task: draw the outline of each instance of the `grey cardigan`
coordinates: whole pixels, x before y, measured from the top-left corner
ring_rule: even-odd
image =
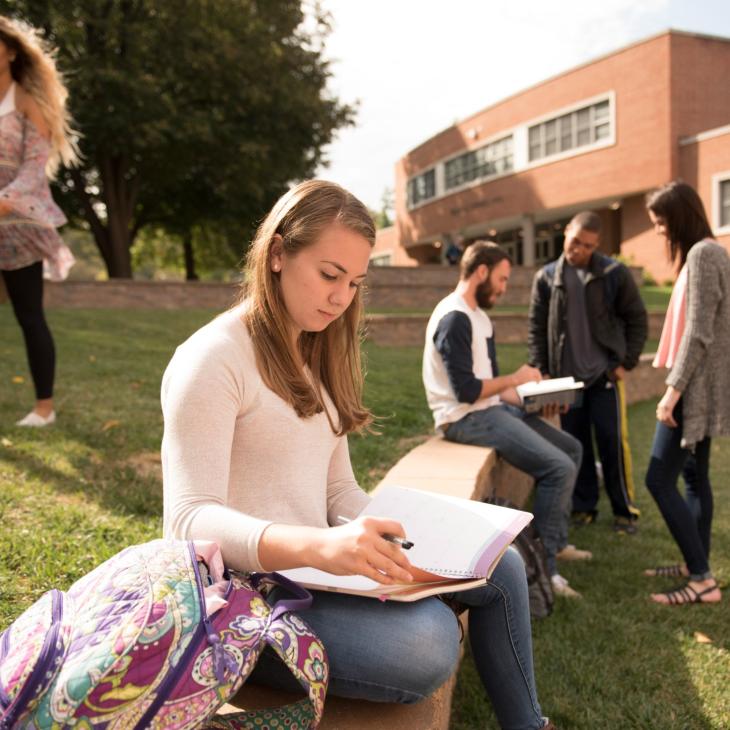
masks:
[[[686,264],[688,268],[685,327],[675,362],[665,382],[682,393],[682,413],[683,419],[682,446],[691,449],[704,438],[730,434],[730,368],[727,363],[730,350],[730,258],[723,247],[709,238],[695,244],[689,251]]]

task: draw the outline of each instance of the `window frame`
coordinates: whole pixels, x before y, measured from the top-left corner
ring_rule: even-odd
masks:
[[[438,163],[443,166],[444,187],[443,195],[448,195],[463,189],[506,175],[511,174],[515,171],[514,160],[514,136],[511,131],[505,134],[497,136],[479,145],[442,160]],[[466,158],[471,155],[475,155],[475,164],[463,168],[457,175],[465,175],[468,169],[476,171],[473,178],[463,180],[451,186],[448,185],[449,177],[448,166],[458,160]],[[491,164],[495,166],[498,161],[504,161],[510,159],[510,165],[509,169],[496,170],[485,174],[475,174],[479,169]],[[509,152],[498,157],[490,157],[487,149],[495,149],[509,140]],[[479,154],[482,150],[484,159],[479,160]]]
[[[438,162],[430,167],[408,178],[406,184],[406,204],[408,210],[412,210],[430,202],[438,198],[437,173]],[[426,197],[421,197],[417,202],[411,202],[410,189],[412,182],[419,178],[425,178],[429,173],[433,173],[433,193]]]
[[[730,235],[730,210],[727,221],[723,224],[722,219],[722,188],[724,184],[728,185],[730,190],[730,170],[715,173],[712,177],[712,227],[715,235]]]
[[[615,92],[610,91],[557,110],[525,122],[528,143],[526,169],[532,168],[614,145],[616,141],[616,115]],[[545,153],[547,145],[547,124],[555,122],[555,137],[550,136],[550,141],[555,143],[557,150],[551,153]],[[572,146],[566,149],[561,149],[565,136],[563,132],[563,119],[570,117],[570,135]],[[539,130],[539,145],[541,156],[532,158],[532,148],[534,144],[530,141],[532,130]],[[578,113],[584,110],[588,110],[588,124],[585,129],[579,126]],[[578,145],[578,135],[588,130],[594,139],[583,145]],[[605,117],[596,117],[596,108],[603,104],[607,104],[608,111]],[[608,124],[608,134],[603,137],[597,137],[596,129]]]

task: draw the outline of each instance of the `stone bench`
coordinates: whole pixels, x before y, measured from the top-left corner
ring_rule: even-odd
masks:
[[[410,487],[470,499],[481,499],[492,494],[507,497],[520,506],[524,505],[532,488],[533,480],[504,462],[493,449],[452,443],[437,437],[432,437],[410,451],[395,464],[376,487],[374,492],[388,484]],[[456,681],[455,672],[450,679],[428,698],[414,705],[383,704],[328,696],[320,730],[448,730],[452,696]],[[245,685],[232,702],[221,709],[220,713],[281,705],[299,698],[256,685]]]

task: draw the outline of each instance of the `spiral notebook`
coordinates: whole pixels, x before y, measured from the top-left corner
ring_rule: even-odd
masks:
[[[402,524],[407,538],[414,545],[406,554],[412,565],[419,569],[418,582],[407,584],[384,585],[363,576],[338,576],[313,568],[298,568],[279,572],[309,589],[326,590],[400,601],[413,601],[427,596],[471,588],[485,583],[506,549],[532,518],[532,514],[491,504],[396,486],[387,486],[380,490],[359,516],[368,515],[396,520]]]

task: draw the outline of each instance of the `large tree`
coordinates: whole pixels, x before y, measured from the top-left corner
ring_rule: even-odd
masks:
[[[66,74],[83,157],[81,167],[62,171],[57,182],[59,199],[70,218],[88,223],[111,277],[131,277],[130,249],[140,228],[153,224],[190,241],[190,231],[207,223],[230,230],[237,226],[243,237],[290,181],[310,176],[322,161],[322,151],[338,128],[352,122],[353,109],[328,96],[326,85],[331,72],[321,46],[329,28],[316,3],[305,20],[300,0],[63,0],[0,0],[2,12],[24,18],[39,28],[58,49],[59,65]]]

